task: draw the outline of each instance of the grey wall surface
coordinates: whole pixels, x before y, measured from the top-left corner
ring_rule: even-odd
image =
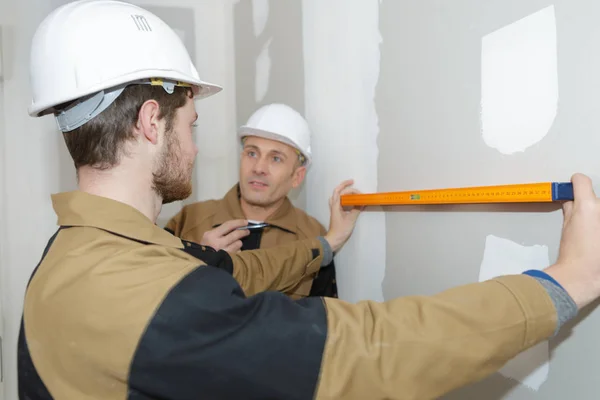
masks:
[[[535,0],[465,0],[445,1],[421,0],[417,1],[383,1],[380,10],[380,30],[383,37],[380,80],[377,95],[377,106],[380,123],[379,190],[386,191],[527,182],[568,180],[573,172],[581,171],[598,180],[600,137],[600,104],[598,93],[600,86],[600,2],[592,0],[559,0],[554,2]],[[522,245],[544,244],[549,247],[550,263],[556,260],[562,218],[560,210],[555,206],[438,206],[389,209],[386,215],[387,237],[387,260],[384,290],[386,299],[404,295],[432,294],[453,286],[477,281],[487,234],[504,237]],[[560,95],[558,113],[550,132],[541,142],[522,153],[504,155],[489,147],[482,140],[480,121],[481,81],[481,38],[487,34],[552,4],[556,6],[559,90]],[[549,377],[537,393],[499,374],[449,395],[447,399],[545,399],[599,399],[597,381],[600,349],[596,342],[600,332],[600,311],[593,308],[582,314],[574,331],[567,330],[550,342],[551,357]]]
[[[575,172],[584,172],[599,181],[600,159],[596,156],[600,145],[600,73],[600,2],[592,0],[459,0],[442,2],[438,0],[392,0],[380,2],[381,60],[376,100],[380,131],[379,136],[378,191],[386,191],[566,180]],[[478,281],[487,235],[505,238],[523,246],[546,245],[551,263],[557,258],[562,216],[558,205],[459,206],[394,207],[386,209],[386,271],[383,287],[385,299],[408,295],[430,295],[454,286]],[[547,135],[538,143],[522,152],[506,155],[488,146],[482,138],[481,121],[482,37],[552,5],[556,8],[559,102],[556,117]],[[282,100],[304,113],[304,90],[302,12],[301,2],[269,2],[269,18],[263,31],[258,37],[253,34],[253,1],[241,0],[235,6],[235,34],[237,121],[240,125],[261,105]],[[600,354],[597,338],[600,334],[600,313],[593,304],[550,342],[550,368],[548,377],[537,392],[498,373],[444,397],[449,400],[597,399],[596,367]],[[263,47],[270,40],[271,69],[268,89],[262,101],[255,98],[256,61]]]

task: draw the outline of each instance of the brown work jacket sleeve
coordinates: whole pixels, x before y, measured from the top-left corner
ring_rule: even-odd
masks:
[[[304,277],[316,273],[322,266],[330,262],[333,256],[330,248],[324,238],[314,238],[297,241],[271,248],[251,250],[235,253],[229,253],[222,250],[218,251],[210,250],[206,247],[183,239],[184,251],[208,264],[225,270],[234,277],[247,296],[269,290],[283,292],[297,285]]]
[[[167,292],[161,304],[147,324],[130,366],[128,385],[130,394],[156,398],[178,399],[203,397],[229,399],[246,398],[304,400],[342,399],[346,400],[385,399],[422,400],[435,399],[456,388],[489,375],[520,352],[551,336],[556,326],[557,315],[550,297],[540,283],[528,276],[509,276],[455,288],[431,297],[405,297],[381,303],[369,301],[352,304],[336,299],[306,298],[295,301],[280,293],[269,291],[246,297],[234,279],[220,268],[201,267],[192,271]]]
[[[233,276],[248,296],[261,292],[269,290],[284,292],[295,286],[304,278],[309,275],[314,274],[320,269],[325,257],[325,249],[318,238],[297,241],[275,247],[265,249],[249,250],[237,253],[231,254],[233,265]]]
[[[534,278],[522,275],[501,277],[493,280],[454,288],[430,297],[415,296],[400,298],[383,303],[365,302],[356,305],[325,298],[328,315],[328,336],[323,359],[317,399],[433,399],[471,382],[478,381],[499,369],[516,355],[552,335],[557,325],[557,314],[553,302],[545,290]]]

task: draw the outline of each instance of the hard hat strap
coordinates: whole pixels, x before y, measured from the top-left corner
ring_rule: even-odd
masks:
[[[299,160],[301,164],[301,165],[305,165],[306,161],[306,159],[304,155],[297,149],[296,150],[297,155],[298,153]]]

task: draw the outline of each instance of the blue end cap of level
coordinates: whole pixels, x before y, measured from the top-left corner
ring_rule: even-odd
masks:
[[[552,201],[567,201],[574,200],[573,188],[572,183],[568,182],[552,182]]]

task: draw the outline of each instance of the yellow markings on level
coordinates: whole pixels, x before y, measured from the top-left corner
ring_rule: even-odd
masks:
[[[373,206],[396,205],[431,204],[466,204],[489,203],[518,203],[553,202],[552,182],[544,182],[542,183],[534,183],[487,186],[478,186],[458,188],[435,189],[364,194],[350,194],[341,196],[341,206]]]

